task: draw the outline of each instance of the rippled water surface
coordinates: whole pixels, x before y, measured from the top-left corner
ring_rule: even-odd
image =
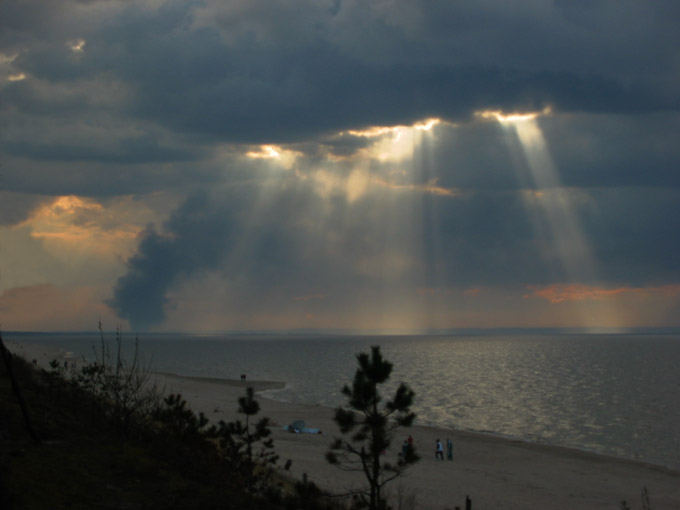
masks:
[[[139,343],[142,356],[154,370],[196,376],[235,378],[244,372],[252,379],[268,379],[288,382],[286,389],[270,393],[271,397],[284,400],[336,406],[342,403],[340,388],[351,380],[356,367],[355,354],[376,344],[380,345],[386,358],[395,365],[391,383],[408,382],[416,392],[415,408],[419,423],[494,433],[529,440],[587,449],[622,457],[640,459],[680,470],[680,340],[677,336],[589,335],[561,335],[557,336],[399,337],[176,337],[142,336]],[[16,337],[12,340],[49,344],[92,359],[92,345],[100,345],[97,336]],[[130,353],[132,340],[124,339]]]

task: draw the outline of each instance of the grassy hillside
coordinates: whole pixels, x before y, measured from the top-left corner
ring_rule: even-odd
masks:
[[[199,418],[183,407],[181,398],[170,402],[157,398],[154,406],[135,412],[123,427],[110,396],[105,398],[61,376],[58,372],[39,370],[19,358],[12,357],[11,365],[38,441],[32,438],[11,383],[6,363],[0,358],[0,508],[21,510],[38,509],[245,509],[325,508],[310,487],[284,480],[276,471],[264,477],[265,469],[257,466],[251,471],[238,446],[237,439],[224,430],[210,429]]]

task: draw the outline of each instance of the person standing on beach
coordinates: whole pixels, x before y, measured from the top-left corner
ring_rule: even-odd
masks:
[[[447,460],[453,460],[453,444],[451,440],[452,439],[447,438]]]
[[[438,459],[443,460],[443,446],[440,440],[438,438],[436,441],[436,447],[435,458]]]

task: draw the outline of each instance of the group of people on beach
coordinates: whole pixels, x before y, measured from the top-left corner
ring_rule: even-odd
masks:
[[[407,439],[403,442],[401,455],[403,458],[407,458],[413,450],[413,438],[410,434]],[[435,460],[444,460],[444,448],[442,443],[440,439],[436,439],[435,448]],[[447,444],[447,460],[453,460],[453,444],[451,439],[447,438],[446,442]]]
[[[443,453],[444,449],[440,439],[436,439],[435,460],[444,460]],[[451,439],[447,438],[447,460],[453,460],[453,444]]]
[[[413,439],[411,435],[410,434],[406,440],[404,440],[402,447],[402,451],[399,455],[404,459],[405,459],[409,457],[413,451]]]

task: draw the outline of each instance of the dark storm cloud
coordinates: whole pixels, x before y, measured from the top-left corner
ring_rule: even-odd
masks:
[[[337,135],[333,135],[320,140],[320,143],[332,154],[336,156],[350,156],[354,154],[359,150],[368,147],[374,142],[366,137],[354,136],[344,133]]]
[[[349,309],[363,291],[412,287],[541,284],[567,280],[560,254],[546,249],[535,222],[545,212],[528,207],[525,192],[535,186],[515,130],[475,116],[476,110],[535,111],[550,106],[554,114],[537,120],[563,185],[569,188],[573,215],[601,267],[604,284],[677,282],[677,241],[680,174],[678,68],[680,5],[677,1],[448,2],[295,0],[283,3],[266,0],[133,2],[6,0],[0,3],[0,155],[2,159],[2,190],[40,195],[83,195],[101,197],[169,190],[189,197],[162,228],[147,228],[109,304],[136,329],[161,324],[172,304],[172,292],[188,281],[215,273],[241,298],[244,310],[262,301],[334,293],[338,307]],[[409,125],[428,117],[446,119],[417,149],[412,162],[364,160],[373,187],[354,200],[328,183],[335,177],[340,188],[355,168],[356,157],[376,140],[346,133],[371,126]],[[267,160],[243,161],[244,144],[280,144],[301,153],[289,173]],[[10,195],[0,211],[0,223],[12,224],[24,219],[37,202]],[[438,196],[421,191],[431,185],[456,195]]]
[[[435,219],[425,224],[424,243],[434,250],[428,262],[431,268],[439,267],[439,271],[428,275],[432,280],[424,282],[424,286],[459,285],[479,285],[541,283],[546,280],[546,261],[542,260],[530,219],[519,195],[514,193],[480,192],[453,199],[427,196],[425,208],[431,208],[431,217]]]
[[[73,195],[102,198],[125,195],[144,195],[159,190],[165,190],[187,192],[198,187],[210,185],[220,181],[220,169],[208,165],[204,166],[195,161],[185,165],[180,164],[140,166],[126,163],[122,157],[120,163],[103,163],[99,161],[50,161],[49,168],[45,168],[44,161],[29,160],[18,158],[12,160],[6,158],[7,169],[2,173],[6,189],[19,193],[53,196]],[[243,175],[235,172],[230,178],[237,179]]]
[[[519,188],[531,183],[523,182],[521,170],[525,165],[516,133],[511,129],[505,128],[497,122],[480,122],[461,129],[445,126],[437,129],[438,142],[432,147],[427,171],[422,174],[423,183],[435,176],[439,185],[444,187],[479,190],[490,189],[498,190]]]
[[[109,193],[134,193],[137,186],[156,180],[159,188],[167,185],[153,164],[202,162],[217,142],[275,143],[321,141],[336,155],[349,155],[367,141],[335,135],[340,131],[375,125],[407,124],[431,115],[465,123],[479,109],[536,110],[549,105],[557,112],[613,113],[626,123],[645,122],[645,128],[663,138],[661,150],[652,152],[641,142],[623,148],[640,147],[638,154],[612,154],[621,147],[620,140],[607,134],[612,125],[590,125],[593,142],[584,150],[571,151],[568,134],[552,137],[556,157],[564,158],[565,183],[589,182],[593,166],[606,182],[657,180],[678,157],[663,129],[670,121],[650,116],[639,122],[640,112],[678,109],[677,81],[678,9],[675,3],[547,3],[519,2],[447,3],[297,2],[274,6],[267,2],[209,2],[169,1],[152,8],[141,2],[50,2],[48,8],[30,8],[33,3],[8,0],[0,8],[3,32],[0,51],[14,58],[6,73],[27,75],[25,80],[4,83],[0,108],[3,119],[1,147],[7,168],[6,189],[53,194],[39,183],[53,179],[31,179],[32,187],[27,189],[21,176],[27,166],[36,175],[50,172],[49,168],[24,164],[26,159],[44,163],[88,161],[101,168],[79,176],[78,182],[63,181],[86,194],[99,194],[102,171],[121,175]],[[517,178],[504,169],[506,150],[472,137],[490,134],[497,126],[466,132],[467,141],[440,148],[447,161],[466,160],[454,175],[442,175],[440,183],[453,186],[514,187]],[[618,161],[630,165],[647,161],[650,171],[616,173]],[[649,141],[639,124],[632,129]],[[82,52],[71,49],[82,38]],[[464,155],[450,159],[462,147]],[[126,163],[131,169],[114,168]],[[629,141],[632,133],[620,133]]]
[[[680,188],[680,149],[677,142],[680,136],[680,119],[677,114],[660,113],[629,117],[617,116],[569,116],[559,121],[551,118],[541,119],[540,123],[548,146],[557,165],[565,185],[579,187],[615,187],[619,186],[668,187]]]
[[[672,64],[679,37],[672,21],[677,8],[665,3],[665,16],[658,15],[659,8],[640,3],[593,8],[582,4],[551,6],[522,3],[509,7],[505,2],[412,6],[399,16],[399,1],[390,7],[343,3],[314,8],[307,2],[292,4],[276,18],[267,15],[268,5],[256,2],[249,9],[210,3],[170,1],[153,10],[134,2],[105,19],[95,19],[97,27],[84,27],[86,10],[81,14],[80,25],[72,21],[73,36],[88,39],[81,55],[70,51],[60,30],[58,44],[42,44],[21,53],[14,64],[16,69],[55,84],[106,74],[130,86],[129,120],[139,117],[185,132],[200,133],[221,140],[258,143],[294,141],[348,128],[366,125],[408,123],[428,115],[463,120],[477,109],[535,110],[551,104],[557,111],[637,112],[679,108],[679,99],[664,85],[677,77]],[[24,20],[14,32],[21,35],[28,29]],[[284,16],[306,8],[311,15]]]
[[[19,51],[25,45],[34,43],[36,39],[49,39],[55,31],[59,31],[58,26],[55,22],[61,15],[68,4],[64,2],[50,2],[46,3],[39,0],[4,0],[0,8],[0,47],[4,51]]]
[[[679,106],[671,102],[658,100],[641,90],[625,91],[621,85],[598,77],[584,77],[554,73],[529,74],[495,68],[487,69],[464,67],[451,69],[414,66],[376,68],[345,61],[330,54],[314,58],[323,63],[320,68],[310,64],[298,81],[282,88],[280,84],[289,80],[289,76],[265,76],[272,71],[246,78],[235,76],[216,83],[208,90],[204,87],[195,87],[196,96],[182,87],[175,89],[171,83],[162,88],[160,82],[145,83],[141,92],[139,113],[147,118],[155,119],[183,131],[205,133],[220,139],[247,143],[290,142],[354,126],[409,124],[426,116],[439,116],[453,121],[467,119],[475,110],[492,109],[531,111],[553,105],[557,110],[603,112],[652,110]],[[581,93],[576,98],[573,91],[578,89]]]
[[[680,226],[680,194],[677,190],[624,188],[619,190],[596,189],[572,198],[571,211],[578,220],[587,246],[593,255],[594,271],[583,283],[595,285],[656,285],[678,281],[680,272],[675,255],[680,249],[680,240],[673,234]],[[551,243],[536,230],[534,216],[540,216],[543,211],[529,208],[519,195],[504,193],[499,195],[477,194],[464,201],[446,201],[448,207],[440,213],[438,239],[443,251],[450,255],[447,271],[449,283],[486,284],[545,284],[551,281],[568,281],[574,276],[564,273],[565,254],[545,249]],[[552,234],[558,237],[566,233],[557,228]]]
[[[167,303],[166,294],[179,277],[193,274],[216,266],[230,242],[231,225],[229,216],[211,215],[206,219],[204,215],[205,195],[196,195],[187,200],[173,215],[168,224],[168,234],[162,235],[151,228],[144,232],[136,254],[127,261],[127,274],[118,280],[114,290],[114,296],[110,304],[118,313],[121,318],[128,319],[135,329],[143,329],[160,322],[164,319],[164,307]]]
[[[680,148],[676,142],[680,137],[680,121],[677,115],[660,113],[627,117],[614,115],[573,115],[540,117],[537,122],[545,141],[548,153],[556,166],[562,185],[570,187],[597,188],[610,188],[639,186],[648,187],[680,187]],[[480,190],[487,189],[535,189],[517,133],[513,127],[493,121],[482,121],[459,128],[446,126],[436,128],[438,141],[429,148],[419,148],[420,153],[429,151],[429,172],[422,172],[422,183],[436,176],[438,184],[445,187]]]
[[[340,196],[332,201],[332,208],[317,225],[324,227],[320,230],[310,225],[311,215],[319,216],[319,198],[307,187],[296,185],[294,189],[268,195],[266,211],[258,211],[253,205],[262,191],[251,187],[230,187],[192,197],[172,215],[165,232],[146,231],[136,254],[128,262],[128,273],[118,281],[111,305],[138,330],[162,323],[170,303],[168,296],[183,280],[212,272],[219,275],[239,298],[239,305],[252,310],[266,300],[289,302],[296,296],[332,292],[335,306],[348,306],[365,292],[391,288],[393,292],[414,292],[415,288],[462,286],[549,284],[557,274],[559,281],[565,281],[564,264],[560,254],[543,248],[548,241],[538,236],[531,216],[541,212],[528,208],[520,193],[503,192],[472,193],[462,197],[423,196],[416,211],[426,211],[411,237],[408,233],[408,218],[415,210],[405,204],[411,199],[404,195],[401,210],[386,211],[375,205],[376,196],[369,196],[350,206]],[[588,284],[633,285],[657,284],[678,280],[678,271],[675,255],[680,247],[673,233],[679,227],[680,209],[677,192],[650,192],[642,194],[631,191],[596,193],[574,203],[574,213],[584,220],[584,231],[589,247],[601,263],[600,280],[583,282]],[[381,275],[377,265],[370,274],[359,269],[365,261],[373,259],[388,261],[393,254],[408,254],[410,243],[418,245],[419,263],[396,275]],[[339,245],[328,241],[334,238],[344,240]],[[396,236],[387,233],[393,228]]]
[[[92,43],[84,65],[112,70],[136,89],[136,113],[183,131],[200,132],[225,140],[256,143],[293,141],[355,126],[409,123],[428,115],[464,120],[476,109],[536,110],[551,104],[557,111],[634,112],[679,107],[676,95],[664,96],[644,80],[635,79],[629,70],[617,69],[604,72],[594,63],[607,63],[606,55],[582,55],[589,58],[570,67],[561,63],[574,49],[575,36],[567,31],[548,32],[554,20],[512,17],[509,24],[493,24],[493,9],[485,25],[464,28],[461,35],[452,29],[431,34],[427,25],[420,27],[417,40],[407,36],[403,27],[384,26],[384,19],[372,19],[390,44],[375,40],[362,32],[356,35],[364,42],[367,56],[356,52],[349,37],[337,39],[304,26],[297,27],[309,36],[301,41],[263,40],[255,34],[242,33],[227,43],[213,26],[190,30],[196,7],[189,3],[169,3],[152,16],[141,9],[128,11],[99,34],[101,41]],[[528,50],[538,44],[543,45],[543,38],[559,43],[543,47],[547,54]],[[327,15],[316,20],[323,25],[348,21]],[[430,36],[442,38],[441,42],[450,52],[431,46]],[[518,39],[526,42],[513,53],[503,53]],[[538,41],[519,31],[535,31]],[[480,12],[462,14],[478,20]],[[451,12],[446,14],[453,20],[459,13]],[[347,26],[351,35],[357,29]]]
[[[0,190],[0,226],[10,226],[15,225],[25,220],[34,209],[41,201],[43,197],[18,193],[8,193]],[[0,182],[2,181],[1,170],[0,171]]]
[[[593,200],[591,204],[580,211],[585,231],[590,241],[597,260],[601,261],[601,276],[605,281],[626,282],[632,285],[667,284],[680,281],[680,266],[677,255],[680,251],[680,237],[676,234],[680,228],[680,193],[677,188],[635,188],[629,187],[616,190],[599,189],[592,192]]]
[[[37,160],[58,162],[65,161],[91,161],[103,163],[135,163],[142,164],[151,163],[195,161],[198,157],[195,150],[184,150],[176,148],[159,146],[152,136],[148,135],[136,138],[118,139],[114,147],[95,147],[84,145],[77,145],[55,144],[51,145],[41,144],[36,144],[26,141],[12,142],[5,144],[7,154],[11,156],[28,158]]]
[[[133,327],[143,329],[161,322],[164,317],[164,307],[169,304],[165,296],[183,278],[200,275],[208,271],[219,271],[241,294],[244,301],[260,296],[266,288],[286,287],[286,292],[293,292],[312,281],[317,284],[324,284],[319,272],[329,268],[317,266],[305,253],[312,249],[314,242],[299,226],[312,201],[317,202],[318,198],[299,189],[269,196],[265,211],[258,211],[256,205],[263,190],[253,186],[222,187],[219,191],[201,192],[190,196],[183,205],[174,212],[161,234],[151,229],[144,233],[136,254],[127,261],[128,271],[117,283],[111,304],[121,317],[129,319]]]

